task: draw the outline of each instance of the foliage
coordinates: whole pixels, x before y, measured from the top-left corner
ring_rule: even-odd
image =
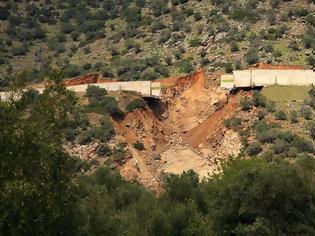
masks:
[[[314,222],[312,218],[313,210],[313,204],[314,190],[310,188],[311,180],[306,173],[301,172],[299,164],[293,165],[285,162],[275,163],[268,163],[264,161],[255,159],[238,161],[233,163],[223,169],[223,173],[219,175],[212,181],[208,185],[207,190],[209,194],[208,201],[211,209],[210,214],[212,216],[214,228],[219,235],[223,235],[233,233],[240,235],[249,233],[255,235],[271,235],[278,234],[289,235],[293,233],[302,234],[314,234],[313,228]],[[305,159],[303,163],[309,163],[313,166],[308,170],[304,170],[308,173],[314,168],[314,162],[310,159]]]
[[[266,106],[267,100],[265,96],[263,95],[258,91],[254,91],[253,94],[253,105],[256,107],[262,107],[264,108]]]
[[[146,105],[146,104],[144,100],[139,98],[140,99],[135,99],[127,105],[126,109],[130,112],[131,112],[136,109],[145,109]]]
[[[104,98],[107,94],[107,93],[106,89],[98,87],[99,86],[89,85],[86,90],[86,92],[85,96],[90,99],[94,99],[98,101]]]
[[[297,120],[298,114],[295,110],[291,110],[293,111],[290,111],[290,120],[292,124],[297,123],[298,123],[298,118]]]
[[[112,151],[108,145],[102,144],[101,145],[100,144],[96,150],[96,154],[99,156],[104,156],[106,157],[111,155],[112,153]]]
[[[287,116],[286,112],[282,110],[278,110],[275,114],[276,119],[279,120],[287,120]]]
[[[262,151],[262,147],[260,143],[258,142],[254,142],[256,143],[249,144],[247,148],[246,149],[247,154],[250,156],[254,156],[258,154]]]
[[[49,83],[45,90],[27,103],[20,101],[0,101],[1,131],[0,140],[1,171],[2,179],[0,201],[1,208],[0,219],[0,234],[7,235],[31,235],[48,234],[52,235],[63,234],[73,235],[78,233],[77,204],[77,198],[72,180],[76,173],[74,169],[75,160],[65,153],[62,146],[63,129],[68,119],[67,113],[75,103],[73,94],[65,89],[61,82],[61,73],[53,72],[50,77]]]
[[[144,144],[140,142],[137,142],[133,144],[133,147],[140,151],[145,149],[144,146]]]
[[[246,97],[242,97],[240,100],[240,105],[243,111],[247,111],[251,109],[252,105],[252,102],[250,98]]]
[[[225,127],[230,129],[231,128],[235,130],[237,130],[240,125],[241,125],[242,121],[240,118],[236,117],[231,117],[231,118],[224,120],[224,123]]]

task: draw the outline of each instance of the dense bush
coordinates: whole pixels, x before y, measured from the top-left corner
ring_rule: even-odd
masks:
[[[179,68],[180,72],[185,73],[189,73],[193,71],[194,69],[194,68],[191,62],[189,61],[191,60],[185,60],[187,59],[183,60],[180,62],[180,66]]]
[[[264,107],[262,108],[266,107],[267,101],[266,97],[262,95],[259,91],[254,91],[253,94],[253,105],[257,107]]]
[[[257,63],[259,60],[259,56],[257,50],[255,48],[251,48],[246,52],[245,56],[245,60],[249,66],[250,65]]]
[[[247,148],[246,149],[246,153],[250,156],[254,156],[259,154],[262,150],[262,145],[260,143],[256,142],[255,143],[249,144]]]
[[[69,66],[68,64],[64,70],[64,73],[66,77],[71,78],[78,76],[82,73],[82,71],[81,67],[78,66],[73,64],[69,64]]]
[[[252,102],[250,98],[246,97],[242,97],[240,100],[240,105],[243,111],[247,111],[251,109],[252,107]]]
[[[146,105],[145,101],[142,99],[135,99],[127,105],[126,109],[130,112],[131,112],[136,109],[145,109]]]
[[[302,110],[301,108],[301,113],[303,117],[307,120],[311,120],[313,116],[313,113],[310,107],[303,105]]]
[[[237,130],[241,124],[242,122],[242,120],[240,118],[236,117],[231,117],[231,118],[224,120],[224,124],[226,128]]]
[[[267,111],[272,113],[276,111],[276,103],[273,101],[268,101],[266,105],[266,107]]]
[[[276,112],[275,115],[276,119],[279,120],[287,120],[287,115],[285,111],[281,110],[280,110]]]
[[[85,96],[90,99],[96,99],[94,100],[98,101],[104,98],[107,94],[107,93],[106,89],[98,87],[99,86],[89,85],[86,90],[86,92]]]
[[[133,147],[140,151],[143,150],[144,150],[144,144],[140,142],[137,142],[133,144]]]

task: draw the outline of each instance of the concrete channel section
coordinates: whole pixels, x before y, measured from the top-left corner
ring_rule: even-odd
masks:
[[[252,87],[263,86],[277,85],[290,86],[290,85],[295,86],[300,86],[315,85],[315,72],[312,70],[283,70],[261,69],[252,69],[248,70],[244,70],[234,71],[232,75],[221,75],[221,88],[227,89],[238,88]]]
[[[108,91],[132,91],[140,94],[141,96],[148,97],[160,98],[161,94],[161,86],[160,82],[142,81],[130,81],[126,82],[115,82],[103,83],[87,84],[79,85],[67,86],[67,90],[68,89],[75,92],[85,92],[87,88],[87,87],[92,85],[97,86],[101,88],[105,88]],[[9,96],[9,92],[1,92],[0,95],[1,99],[5,99]],[[42,89],[37,89],[40,93],[44,90]]]

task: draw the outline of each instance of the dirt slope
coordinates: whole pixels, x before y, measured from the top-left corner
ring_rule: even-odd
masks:
[[[232,97],[231,98],[227,104],[223,106],[223,108],[217,111],[212,115],[200,124],[189,131],[185,136],[185,138],[191,146],[195,147],[205,142],[208,136],[213,137],[222,133],[223,129],[223,121],[226,119],[230,118],[234,114],[237,109],[238,106],[236,96]]]

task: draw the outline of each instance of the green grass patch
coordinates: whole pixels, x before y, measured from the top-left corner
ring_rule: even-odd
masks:
[[[302,101],[308,98],[308,92],[310,91],[311,87],[312,86],[279,86],[275,86],[267,87],[263,88],[262,93],[268,99],[272,101],[279,102],[286,102],[295,100],[298,101]]]

